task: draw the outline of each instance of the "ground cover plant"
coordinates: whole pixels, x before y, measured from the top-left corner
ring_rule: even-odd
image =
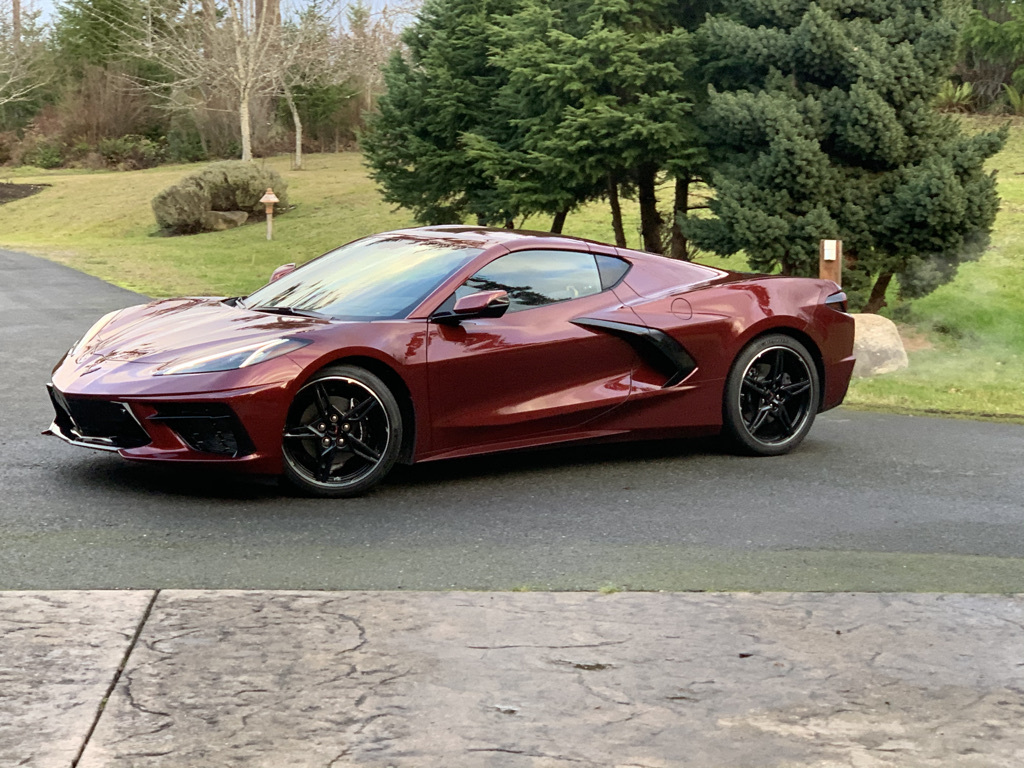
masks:
[[[155,194],[194,170],[196,166],[167,166],[125,174],[61,170],[9,169],[5,181],[51,185],[32,197],[0,205],[0,246],[37,253],[149,296],[246,294],[265,282],[274,266],[291,261],[302,262],[358,236],[413,224],[411,216],[382,202],[357,153],[308,156],[305,171],[291,172],[287,156],[264,161],[285,177],[295,209],[275,223],[275,241],[266,242],[261,222],[225,232],[170,238],[159,236],[148,202]],[[963,265],[955,281],[912,303],[893,302],[884,312],[905,326],[906,337],[913,340],[909,370],[878,378],[854,381],[847,403],[853,406],[903,412],[942,413],[1024,422],[1024,259],[1024,123],[1016,123],[1005,148],[988,163],[997,170],[1002,203],[990,247],[979,261]],[[569,215],[564,232],[604,241],[615,240],[607,205],[595,203]],[[629,247],[641,248],[640,217],[636,204],[624,204],[624,227]],[[698,253],[697,261],[742,270],[746,268],[742,255],[725,260]],[[525,228],[548,229],[549,217],[515,221]],[[668,200],[672,189],[666,186],[659,194]]]

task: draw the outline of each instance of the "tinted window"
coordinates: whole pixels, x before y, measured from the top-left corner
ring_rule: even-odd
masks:
[[[449,241],[382,237],[371,237],[346,245],[315,260],[250,295],[242,304],[247,308],[268,307],[312,311],[343,320],[395,319],[405,317],[442,282],[480,253],[482,249],[458,247]]]
[[[602,289],[601,279],[594,256],[588,253],[531,250],[512,253],[493,261],[469,279],[456,291],[455,300],[480,291],[503,290],[508,292],[510,300],[509,313],[599,293]]]
[[[612,287],[620,281],[629,270],[631,266],[629,263],[615,257],[604,255],[597,255],[596,258],[600,274],[603,289],[607,289]]]

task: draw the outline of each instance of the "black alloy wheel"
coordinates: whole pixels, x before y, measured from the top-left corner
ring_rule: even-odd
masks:
[[[289,410],[283,435],[283,452],[286,478],[305,494],[324,497],[343,497],[361,494],[382,480],[394,465],[401,448],[402,428],[400,409],[392,393],[378,377],[364,369],[352,366],[332,366],[318,373],[298,391]]]
[[[756,339],[742,351],[734,363],[727,381],[723,409],[725,432],[742,452],[757,455],[781,455],[798,446],[811,428],[820,403],[820,380],[815,362],[804,345],[790,336],[777,334]]]

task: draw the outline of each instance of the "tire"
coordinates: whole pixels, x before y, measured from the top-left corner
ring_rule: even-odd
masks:
[[[816,364],[805,346],[788,335],[774,334],[756,339],[743,349],[734,362],[726,382],[723,406],[724,434],[738,452],[749,455],[772,456],[788,453],[802,442],[812,425],[820,403],[820,380]]]
[[[363,368],[345,365],[327,367],[316,374],[296,393],[287,415],[282,439],[285,477],[296,489],[305,495],[336,498],[360,495],[382,481],[395,464],[401,449],[403,429],[401,414],[396,398],[380,378]]]

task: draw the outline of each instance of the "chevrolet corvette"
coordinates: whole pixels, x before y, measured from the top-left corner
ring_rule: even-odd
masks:
[[[229,470],[282,475],[303,494],[330,497],[356,496],[380,482],[395,465],[563,443],[723,435],[741,453],[770,456],[786,453],[802,442],[818,413],[841,404],[852,373],[853,322],[841,287],[827,280],[742,274],[570,237],[473,227],[446,226],[400,230],[359,239],[296,268],[292,263],[276,269],[269,283],[246,297],[197,297],[161,300],[112,312],[95,323],[55,366],[48,389],[56,416],[46,433],[78,446],[110,451],[133,461],[217,465]]]

